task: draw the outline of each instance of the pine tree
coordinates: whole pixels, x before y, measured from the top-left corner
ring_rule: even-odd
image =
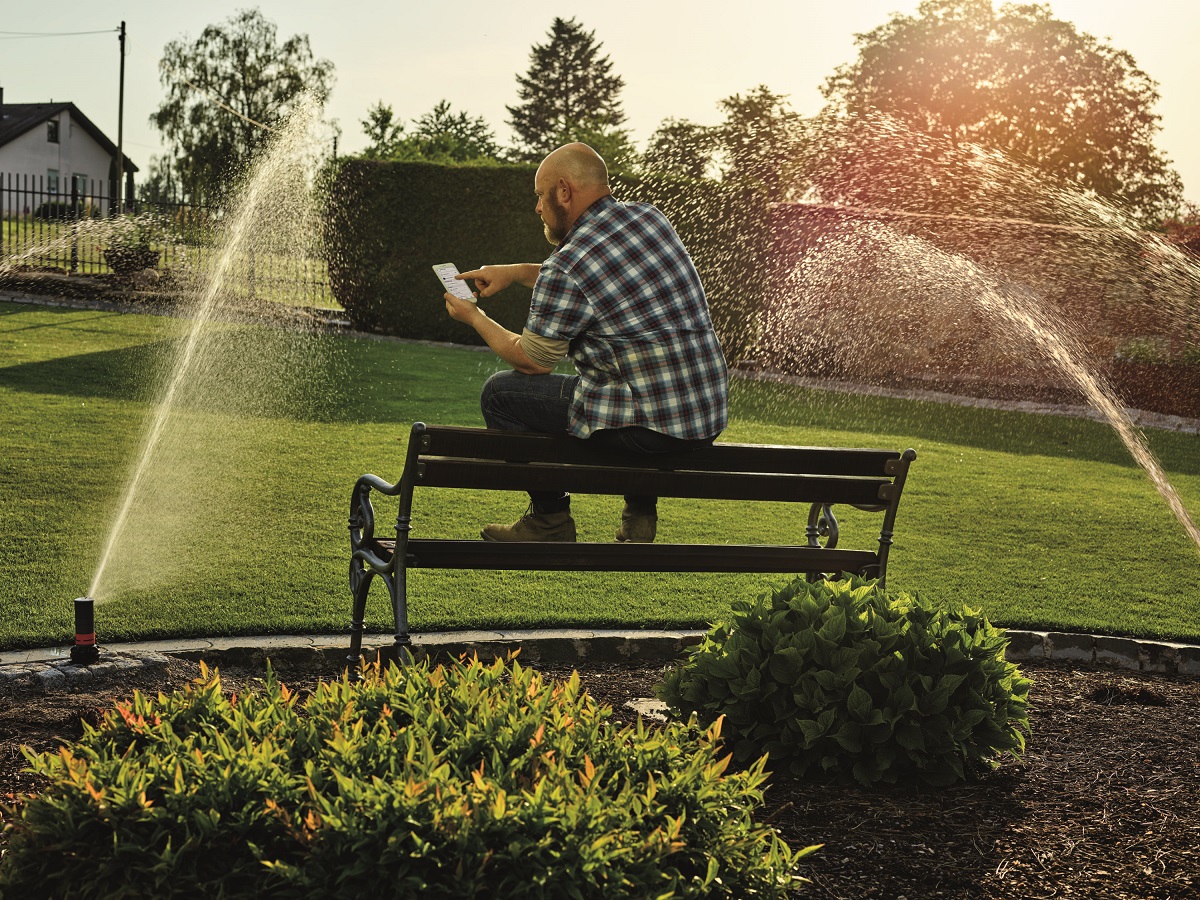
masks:
[[[528,74],[517,76],[519,105],[507,107],[517,140],[514,155],[520,160],[537,161],[558,146],[571,141],[586,141],[604,156],[610,167],[620,168],[634,154],[628,131],[620,128],[626,119],[619,97],[625,81],[621,76],[612,74],[613,65],[609,57],[600,55],[602,44],[574,18],[567,20],[555,17],[546,44],[533,46]]]

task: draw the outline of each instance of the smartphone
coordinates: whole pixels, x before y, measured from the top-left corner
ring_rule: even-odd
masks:
[[[458,298],[472,302],[477,302],[466,281],[456,279],[455,276],[459,274],[458,268],[452,263],[432,265],[434,272],[439,278],[447,292]]]

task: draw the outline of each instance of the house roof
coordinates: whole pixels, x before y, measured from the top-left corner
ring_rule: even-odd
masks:
[[[111,155],[115,155],[117,149],[115,144],[71,102],[57,103],[4,103],[0,108],[0,146],[3,146],[65,110],[69,112],[73,121],[78,123],[97,143]],[[124,154],[124,171],[138,172],[138,167]]]

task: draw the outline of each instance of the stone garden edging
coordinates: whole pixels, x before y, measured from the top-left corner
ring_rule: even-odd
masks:
[[[283,673],[293,671],[338,673],[346,666],[348,638],[342,635],[289,635],[178,640],[102,645],[99,662],[82,667],[71,662],[68,647],[7,651],[0,654],[0,696],[87,690],[102,685],[107,679],[145,670],[142,674],[165,675],[171,658],[196,662],[201,660],[214,667],[265,669],[268,659]],[[443,632],[412,635],[416,653],[497,655],[520,649],[522,659],[533,663],[622,662],[667,662],[678,657],[685,648],[702,640],[703,630],[615,630],[543,629],[535,630]],[[1016,663],[1048,660],[1110,667],[1154,674],[1200,676],[1200,645],[1088,634],[1010,629],[1007,657]],[[368,658],[392,644],[391,636],[373,635],[363,641]]]

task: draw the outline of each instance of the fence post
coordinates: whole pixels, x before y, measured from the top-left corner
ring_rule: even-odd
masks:
[[[78,179],[72,176],[71,197],[72,213],[71,217],[72,238],[69,274],[76,274],[78,267],[79,198],[78,191]]]

